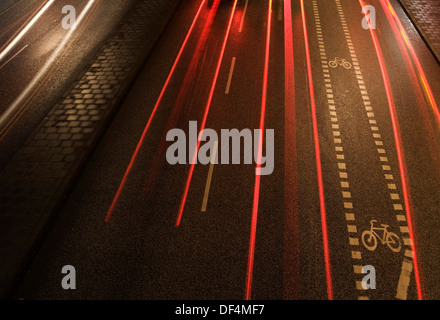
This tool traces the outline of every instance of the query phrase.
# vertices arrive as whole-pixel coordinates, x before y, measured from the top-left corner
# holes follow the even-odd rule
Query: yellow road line
[[[212,180],[213,171],[218,148],[218,141],[216,141],[214,145],[214,150],[211,158],[211,162],[208,174],[207,182],[205,188],[204,196],[201,210],[202,212],[206,212],[207,204],[209,196],[211,182]]]
[[[230,88],[231,83],[234,70],[235,67],[236,57],[233,57],[232,59],[231,66],[228,79],[226,88],[225,93],[225,94],[229,94]]]
[[[248,1],[250,0],[246,0],[245,8],[244,9],[242,18],[239,29],[239,32],[242,32],[244,21],[246,14],[248,5]]]

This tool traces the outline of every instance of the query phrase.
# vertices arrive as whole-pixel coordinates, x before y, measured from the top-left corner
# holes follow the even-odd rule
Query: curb
[[[423,30],[423,28],[418,24],[417,20],[411,12],[411,11],[405,3],[401,0],[396,0],[401,6],[405,14],[406,14],[426,45],[436,61],[440,64],[440,54],[430,42],[429,38]]]
[[[42,243],[49,228],[56,218],[57,210],[64,202],[69,191],[74,185],[80,173],[111,122],[147,60],[179,6],[180,0],[144,0],[138,2],[127,14],[120,27],[111,34],[100,48],[85,72],[73,82],[71,87],[51,110],[29,138],[0,173],[0,185],[11,186],[0,191],[0,197],[7,200],[0,203],[0,221],[9,228],[0,236],[0,255],[4,257],[0,271],[0,299],[8,299],[16,286],[21,282],[20,276],[25,272]]]

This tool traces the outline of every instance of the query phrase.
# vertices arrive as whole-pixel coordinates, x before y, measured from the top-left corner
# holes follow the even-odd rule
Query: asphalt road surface
[[[440,299],[440,114],[440,67],[395,0],[309,0],[249,0],[213,1],[190,0],[182,2],[115,117],[60,210],[40,249],[13,295],[17,299],[402,299]],[[54,29],[46,22],[34,50],[27,46],[20,58],[0,70],[1,83],[10,77],[9,68],[22,59],[42,59],[49,48],[43,42],[59,38],[64,31]],[[242,139],[239,164],[227,164],[223,157],[227,153],[221,133],[224,129],[251,133],[251,142]],[[173,128],[185,133],[186,164],[170,164],[172,141],[166,137]],[[197,122],[197,132],[207,128],[217,134],[219,140],[190,145],[192,120]],[[64,290],[61,284],[65,264],[76,269],[76,290]],[[212,147],[205,155],[219,160],[206,164],[191,164],[195,148]],[[273,173],[266,175],[257,175],[259,155],[274,160]],[[17,92],[1,87],[1,99],[10,101]],[[371,5],[369,24],[361,11],[365,5]],[[35,64],[22,77],[39,71]],[[38,4],[28,0],[29,11]],[[252,163],[244,163],[250,153]],[[265,130],[257,137],[255,129]]]
[[[113,1],[109,2],[81,1],[75,1],[74,6],[77,25],[76,29],[65,29],[62,23],[65,16],[62,11],[65,6],[73,4],[68,1],[42,1],[26,0],[14,1],[6,0],[0,2],[0,80],[2,84],[0,88],[0,139],[2,146],[2,151],[0,157],[0,167],[4,166],[14,153],[34,130],[76,77],[83,72],[89,61],[100,45],[113,30],[118,26],[117,22],[132,5],[134,1]],[[71,26],[72,21],[67,21]]]

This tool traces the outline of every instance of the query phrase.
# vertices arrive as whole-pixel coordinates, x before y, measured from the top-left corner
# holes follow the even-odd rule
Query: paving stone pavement
[[[26,264],[35,247],[63,196],[87,158],[120,102],[152,48],[174,12],[180,0],[140,0],[136,5],[118,32],[111,36],[99,51],[97,56],[88,69],[74,84],[72,88],[50,112],[24,145],[0,173],[0,298],[6,298],[17,277]]]
[[[440,0],[399,0],[403,7],[433,53],[439,63],[440,61]]]

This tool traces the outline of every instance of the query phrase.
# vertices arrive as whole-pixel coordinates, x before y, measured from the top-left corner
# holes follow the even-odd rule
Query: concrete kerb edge
[[[425,34],[423,30],[417,22],[417,21],[405,3],[401,0],[396,0],[401,6],[406,15],[408,16],[411,22],[415,28],[433,56],[436,61],[440,64],[440,52],[437,52],[433,45],[430,42],[429,37]]]

